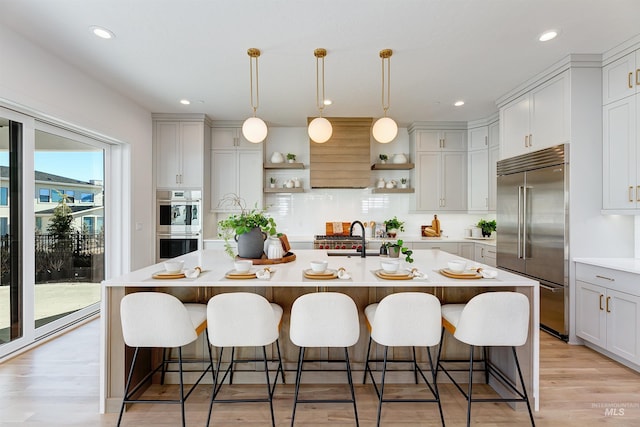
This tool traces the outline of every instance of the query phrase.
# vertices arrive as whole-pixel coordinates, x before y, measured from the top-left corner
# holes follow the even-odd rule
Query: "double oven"
[[[202,215],[202,193],[198,190],[165,190],[156,192],[156,200],[157,206],[156,213],[157,217],[156,224],[156,261],[158,262],[185,254],[200,249],[202,242]]]

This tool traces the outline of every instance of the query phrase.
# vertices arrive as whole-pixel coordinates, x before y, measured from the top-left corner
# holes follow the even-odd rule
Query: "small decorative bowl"
[[[400,265],[399,261],[395,260],[385,260],[380,263],[381,267],[385,273],[394,273],[398,271]]]
[[[322,273],[326,270],[328,265],[328,261],[311,261],[310,264],[312,271],[316,273]]]
[[[248,260],[239,260],[234,262],[234,268],[237,273],[245,273],[249,272],[250,269],[253,264],[252,261]]]
[[[466,261],[458,260],[448,261],[448,267],[449,271],[456,273],[460,273],[464,271],[466,267]]]
[[[183,268],[184,262],[185,261],[179,260],[169,260],[169,261],[162,262],[166,272],[167,273],[172,274],[176,274],[181,272]]]

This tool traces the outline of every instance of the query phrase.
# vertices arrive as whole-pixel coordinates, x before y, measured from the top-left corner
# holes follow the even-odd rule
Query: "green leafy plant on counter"
[[[488,220],[481,219],[477,224],[478,227],[481,228],[483,236],[488,237],[495,231],[497,227],[496,220],[486,221]]]
[[[390,230],[404,231],[404,222],[399,220],[395,215],[392,219],[386,220],[384,222],[386,229],[387,233],[394,233]],[[390,237],[394,237],[396,236],[392,236]]]
[[[259,209],[256,204],[253,209],[247,209],[245,201],[236,194],[231,193],[223,197],[217,207],[228,207],[241,212],[230,215],[225,219],[218,221],[218,236],[224,239],[225,243],[225,252],[230,256],[234,258],[235,254],[230,242],[236,235],[241,235],[249,232],[255,228],[258,228],[269,235],[276,235],[276,224],[274,219],[265,215],[266,209]]]
[[[399,256],[400,253],[405,256],[405,261],[409,263],[413,263],[414,259],[410,256],[413,254],[413,251],[407,247],[405,247],[402,239],[398,239],[395,243],[388,242],[384,244],[387,248],[387,252],[390,257],[394,257]],[[394,255],[394,251],[396,255]]]

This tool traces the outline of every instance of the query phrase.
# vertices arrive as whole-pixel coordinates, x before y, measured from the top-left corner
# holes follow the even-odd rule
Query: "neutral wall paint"
[[[0,25],[0,51],[2,55],[2,64],[0,68],[0,101],[17,106],[23,113],[30,110],[49,117],[59,123],[64,123],[96,133],[130,146],[131,163],[136,167],[131,169],[131,180],[129,184],[131,213],[125,216],[130,222],[124,227],[131,230],[130,259],[130,269],[136,269],[154,262],[154,245],[148,243],[154,241],[153,229],[152,150],[152,130],[151,113],[105,85],[52,55],[8,29]],[[140,224],[143,228],[136,231],[133,224]],[[125,171],[113,171],[125,175]]]

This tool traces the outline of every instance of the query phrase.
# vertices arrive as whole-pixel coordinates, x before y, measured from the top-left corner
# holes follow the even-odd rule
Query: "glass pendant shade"
[[[261,119],[257,117],[250,117],[243,122],[242,131],[243,135],[249,142],[254,143],[259,143],[265,140],[268,131],[266,123]]]
[[[319,143],[324,143],[330,139],[332,135],[332,126],[330,122],[325,118],[321,117],[317,117],[311,121],[308,127],[308,135],[314,142]]]
[[[380,143],[388,143],[392,141],[397,135],[398,131],[398,127],[395,121],[388,117],[382,117],[374,123],[372,131],[374,139]]]

